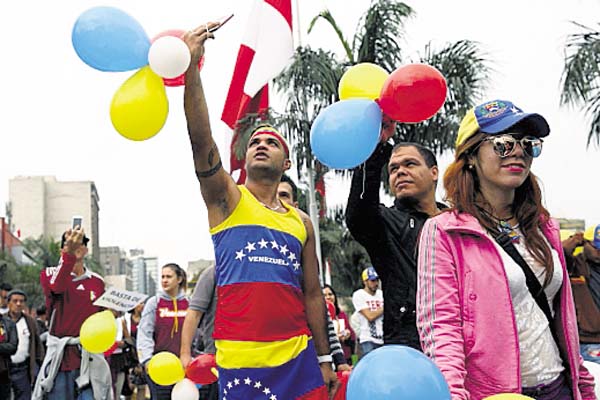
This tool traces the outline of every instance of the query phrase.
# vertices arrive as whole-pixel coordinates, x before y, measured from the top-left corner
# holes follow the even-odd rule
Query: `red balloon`
[[[401,67],[392,72],[383,85],[378,103],[384,113],[394,120],[405,123],[414,123],[427,120],[437,113],[444,103],[447,91],[446,81],[442,74],[434,67],[424,64],[410,64]]]
[[[205,385],[210,384],[217,381],[217,377],[211,370],[211,368],[216,368],[216,364],[215,355],[206,353],[198,356],[189,363],[185,371],[186,377],[195,383]]]
[[[333,320],[336,319],[336,315],[335,306],[334,304],[328,301],[325,301],[327,310],[331,319]]]
[[[158,39],[165,36],[171,36],[179,38],[182,38],[185,32],[184,30],[176,29],[172,29],[161,32],[151,39],[152,43]],[[165,85],[170,87],[181,86],[185,85],[185,73],[184,73],[174,78],[162,78]],[[203,65],[204,61],[204,55],[199,59],[198,66],[198,71],[200,71]]]

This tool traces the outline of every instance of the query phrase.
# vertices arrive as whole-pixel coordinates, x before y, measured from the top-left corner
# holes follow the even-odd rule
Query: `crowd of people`
[[[312,400],[332,398],[339,386],[337,371],[351,371],[356,359],[387,345],[404,345],[421,351],[437,365],[448,385],[453,400],[480,400],[499,393],[520,393],[539,400],[595,400],[594,380],[583,361],[600,363],[600,225],[560,241],[559,226],[545,207],[538,180],[531,170],[535,158],[539,157],[550,128],[544,116],[526,112],[507,100],[487,101],[471,109],[463,118],[457,136],[454,159],[442,176],[432,151],[416,143],[390,144],[396,123],[384,118],[381,141],[370,158],[353,172],[345,219],[352,235],[367,251],[372,263],[361,272],[362,287],[352,293],[352,310],[344,308],[333,287],[319,282],[314,229],[310,218],[298,206],[298,188],[284,173],[291,168],[290,147],[277,128],[262,124],[251,132],[246,150],[246,183],[238,186],[224,168],[212,134],[201,79],[195,68],[216,23],[208,23],[182,36],[191,51],[191,66],[185,76],[184,106],[195,171],[205,205],[217,263],[200,275],[190,300],[186,295],[187,277],[182,267],[170,262],[161,268],[161,291],[126,314],[115,312],[117,331],[115,346],[105,354],[88,353],[79,343],[79,328],[90,315],[102,310],[93,303],[104,291],[104,281],[84,266],[88,239],[81,228],[68,229],[62,237],[60,263],[41,272],[40,280],[46,300],[37,320],[26,313],[27,293],[4,283],[0,288],[0,398],[67,399],[115,399],[123,395],[145,398],[147,385],[152,399],[170,399],[173,387],[157,385],[147,373],[148,361],[163,350],[175,354],[186,368],[199,353],[215,354],[218,380],[201,388],[201,399],[285,399]],[[389,207],[380,204],[381,169],[386,168],[395,203]],[[436,187],[441,176],[446,195],[443,203],[435,201]]]

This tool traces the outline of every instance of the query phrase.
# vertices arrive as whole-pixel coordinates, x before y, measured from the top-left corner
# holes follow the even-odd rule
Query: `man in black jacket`
[[[437,160],[430,150],[416,143],[401,143],[392,148],[391,144],[384,142],[379,144],[372,156],[361,166],[355,169],[346,211],[346,219],[347,225],[354,238],[365,247],[381,280],[385,307],[383,320],[384,344],[402,344],[420,350],[420,343],[416,328],[415,311],[417,269],[416,254],[416,246],[420,231],[426,219],[435,214],[444,206],[435,202],[435,192],[438,176]],[[380,203],[379,197],[381,170],[386,164],[389,172],[389,186],[395,197],[394,207],[387,207]],[[391,124],[383,131],[391,132],[396,128]]]

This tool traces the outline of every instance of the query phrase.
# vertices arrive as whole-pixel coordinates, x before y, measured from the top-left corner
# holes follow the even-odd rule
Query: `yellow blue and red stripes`
[[[306,230],[298,212],[289,206],[286,213],[278,213],[264,207],[244,186],[240,186],[241,200],[229,218],[211,230],[216,256],[217,304],[214,335],[220,374],[221,398],[247,400],[257,398],[271,400],[294,399],[303,400],[322,399],[327,397],[307,323],[302,286],[303,279],[301,262],[302,250],[307,237]]]
[[[323,383],[321,372],[318,367],[307,367],[315,364],[316,354],[312,341],[308,341],[308,347],[297,356],[286,363],[276,367],[268,368],[243,368],[233,369],[219,368],[220,398],[230,400],[252,400],[256,399],[265,400],[322,400],[327,399],[327,391]]]

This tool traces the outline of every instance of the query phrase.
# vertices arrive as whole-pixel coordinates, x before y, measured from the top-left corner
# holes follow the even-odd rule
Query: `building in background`
[[[117,246],[110,246],[106,247],[100,247],[100,263],[104,268],[104,273],[107,275],[117,275],[121,274],[122,268],[121,266],[123,259],[121,255],[121,249]]]
[[[154,294],[161,289],[160,284],[159,266],[157,257],[144,257],[146,265],[146,278],[147,290],[146,294],[150,296],[156,295]]]
[[[197,260],[188,262],[187,271],[187,276],[188,280],[187,289],[188,293],[192,293],[195,287],[198,278],[203,271],[211,266],[215,265],[215,260],[208,260],[201,259]]]
[[[582,219],[566,218],[558,218],[559,223],[560,227],[561,230],[584,231],[586,226],[585,222],[586,221]]]
[[[150,296],[155,295],[158,289],[158,257],[145,257],[143,249],[129,249],[129,261],[131,264],[131,272],[130,274],[132,282],[132,290],[140,293],[144,293]]]
[[[44,236],[59,240],[63,232],[72,225],[72,216],[78,215],[83,217],[83,227],[90,240],[89,250],[91,256],[100,263],[99,228],[99,197],[94,181],[59,181],[53,176],[28,176],[26,177],[16,177],[9,180],[9,201],[11,213],[11,232],[18,232],[19,238],[38,238]]]
[[[127,290],[132,291],[131,284],[131,279],[125,275],[106,275],[104,277],[105,287],[107,288],[112,287],[116,288],[120,290]]]
[[[132,291],[134,286],[133,279],[133,261],[127,258],[127,253],[118,246],[110,246],[106,247],[100,247],[100,264],[104,269],[105,281],[113,283],[117,288]]]

